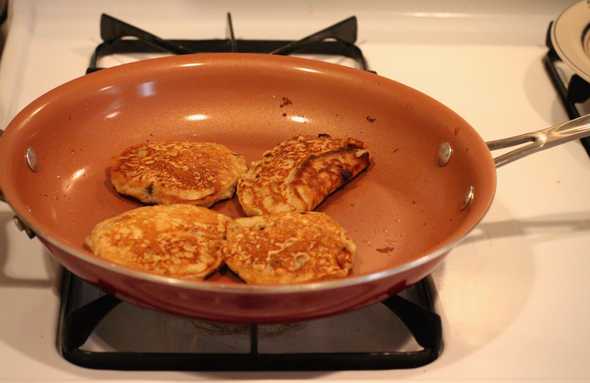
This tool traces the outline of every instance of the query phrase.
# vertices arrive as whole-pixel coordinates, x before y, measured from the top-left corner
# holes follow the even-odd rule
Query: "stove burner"
[[[570,119],[578,118],[582,115],[575,104],[587,101],[590,97],[590,84],[576,74],[572,75],[567,85],[559,73],[556,63],[561,61],[553,46],[551,39],[551,30],[553,23],[552,21],[549,25],[546,36],[546,44],[548,51],[543,60],[546,69],[551,80]],[[590,156],[590,137],[580,139],[588,155]]]
[[[172,316],[164,313],[147,310],[122,302],[64,270],[61,288],[61,304],[57,338],[59,349],[65,359],[79,366],[98,369],[145,370],[334,370],[416,368],[436,360],[442,351],[442,321],[434,308],[435,290],[431,280],[427,278],[380,303],[361,310],[319,320],[273,325],[247,325],[225,324]],[[243,40],[235,38],[231,15],[227,14],[227,38],[210,40],[165,40],[113,17],[103,14],[101,18],[101,35],[103,42],[97,46],[91,58],[87,73],[101,69],[97,64],[102,57],[118,53],[149,53],[166,52],[177,54],[200,52],[252,52],[278,54],[292,53],[342,56],[354,59],[359,68],[369,70],[362,52],[355,44],[357,33],[357,17],[351,17],[298,41],[276,40]],[[218,351],[220,345],[225,345],[220,339],[241,340],[244,345],[243,350]],[[94,351],[87,346],[96,338],[105,342],[105,333],[113,351]],[[160,329],[165,342],[155,341],[156,349],[145,340],[158,331],[158,324],[166,329]],[[324,331],[333,330],[336,325],[338,330],[334,339],[326,340]],[[365,343],[352,345],[350,339],[358,332]],[[109,335],[104,326],[112,326],[124,335]],[[205,353],[190,342],[195,337],[205,347]],[[303,340],[303,346],[290,347],[294,339]],[[177,341],[169,341],[169,327],[174,331]],[[334,349],[325,350],[335,343]]]

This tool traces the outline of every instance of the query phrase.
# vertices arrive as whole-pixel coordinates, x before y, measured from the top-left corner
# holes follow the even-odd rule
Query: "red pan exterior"
[[[143,307],[166,311],[174,314],[225,322],[254,323],[279,323],[292,322],[326,316],[362,307],[382,300],[417,282],[428,274],[443,260],[444,256],[438,257],[429,262],[390,277],[355,285],[325,290],[315,290],[277,295],[272,293],[260,294],[211,292],[164,285],[131,277],[105,269],[84,261],[67,253],[45,241],[43,241],[60,263],[75,274],[122,299]]]

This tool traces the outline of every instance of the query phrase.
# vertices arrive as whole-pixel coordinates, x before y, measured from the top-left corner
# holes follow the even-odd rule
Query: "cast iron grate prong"
[[[339,41],[351,44],[355,43],[357,38],[357,20],[355,16],[352,16],[322,30],[305,37],[297,41],[292,42],[270,52],[272,54],[276,54],[287,55],[292,53],[309,43],[323,41],[330,38]]]
[[[237,44],[234,32],[232,17],[230,12],[228,12],[226,16],[226,37],[228,41],[230,47],[230,51],[232,52],[236,52],[237,50]]]
[[[148,44],[161,50],[176,54],[182,54],[191,53],[191,51],[180,44],[163,39],[153,34],[125,22],[116,18],[106,14],[101,14],[100,31],[101,37],[104,42],[111,42],[128,37],[133,37],[145,42]]]

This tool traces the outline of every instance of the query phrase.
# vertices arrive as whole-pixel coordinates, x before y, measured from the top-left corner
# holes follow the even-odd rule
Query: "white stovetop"
[[[590,160],[579,143],[571,143],[501,168],[496,200],[486,219],[464,245],[455,250],[435,275],[445,330],[446,348],[437,362],[415,370],[362,372],[235,373],[137,372],[100,371],[78,368],[63,360],[55,349],[55,331],[58,301],[55,285],[55,266],[37,241],[29,241],[10,223],[11,213],[5,204],[0,209],[0,381],[191,380],[205,379],[300,380],[311,378],[332,381],[407,380],[436,381],[545,381],[590,380],[587,351],[590,340],[590,208]],[[546,24],[568,5],[568,1],[543,1],[445,2],[395,2],[300,2],[296,5],[271,2],[227,2],[216,6],[178,0],[169,2],[109,1],[88,3],[58,1],[42,2],[13,0],[10,33],[0,65],[0,126],[4,126],[17,111],[45,91],[84,72],[92,49],[99,42],[98,27],[99,14],[103,11],[165,37],[224,37],[224,12],[231,10],[239,37],[262,38],[277,30],[277,38],[297,38],[356,13],[360,22],[360,42],[373,70],[426,92],[458,112],[487,139],[508,136],[548,126],[566,117],[541,63]]]

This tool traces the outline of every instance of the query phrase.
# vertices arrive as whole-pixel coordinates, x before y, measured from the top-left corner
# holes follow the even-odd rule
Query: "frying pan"
[[[246,54],[196,54],[148,60],[100,71],[66,83],[33,101],[14,118],[0,139],[0,188],[28,233],[35,233],[60,263],[82,278],[129,302],[178,314],[229,322],[286,322],[323,316],[373,303],[398,292],[432,272],[443,259],[483,218],[493,199],[496,183],[496,167],[537,151],[590,134],[590,117],[583,117],[552,128],[486,144],[471,126],[448,108],[416,90],[377,75],[336,65],[292,57]],[[172,140],[196,140],[222,143],[252,160],[259,158],[263,151],[294,135],[322,133],[356,137],[369,145],[375,164],[351,183],[331,196],[319,208],[340,223],[359,246],[351,276],[343,279],[286,286],[260,286],[243,284],[227,273],[216,274],[204,282],[185,281],[128,269],[95,257],[83,246],[83,240],[97,222],[139,205],[134,201],[117,195],[108,181],[109,159],[131,145],[147,141]],[[235,199],[217,204],[215,209],[235,217],[240,213]],[[494,160],[489,150],[521,145]]]

